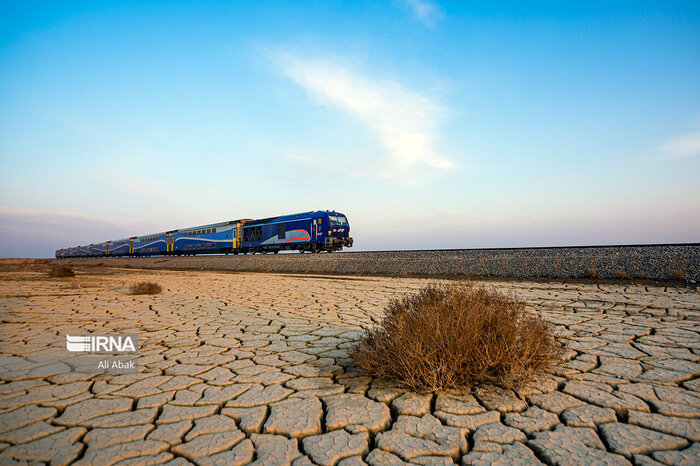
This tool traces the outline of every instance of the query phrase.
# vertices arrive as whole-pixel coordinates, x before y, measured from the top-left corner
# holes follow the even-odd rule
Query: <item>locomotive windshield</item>
[[[335,216],[331,215],[329,216],[331,224],[332,225],[336,225],[347,226],[348,224],[346,217],[341,215],[339,216]]]

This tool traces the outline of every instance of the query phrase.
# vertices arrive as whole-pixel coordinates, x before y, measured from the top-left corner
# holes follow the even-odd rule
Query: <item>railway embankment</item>
[[[429,276],[450,278],[465,277],[477,278],[558,279],[596,278],[603,279],[646,279],[650,280],[696,282],[700,281],[700,244],[660,245],[487,249],[342,252],[311,254],[280,254],[178,256],[89,258],[56,260],[58,264],[97,265],[151,269],[205,270],[225,271],[396,276]]]

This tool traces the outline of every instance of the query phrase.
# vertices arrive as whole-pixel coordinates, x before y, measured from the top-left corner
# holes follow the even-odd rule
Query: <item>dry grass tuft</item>
[[[162,286],[154,282],[139,282],[134,284],[130,288],[130,293],[134,295],[151,294],[158,294],[162,292]]]
[[[467,282],[461,282],[443,285],[431,285],[417,293],[392,300],[388,306],[386,315],[380,326],[369,330],[349,353],[354,362],[376,377],[393,379],[410,388],[435,390],[465,385],[470,386],[485,383],[491,383],[509,387],[516,386],[530,378],[534,373],[560,358],[562,347],[553,332],[553,327],[539,316],[526,312],[524,303],[514,297]]]
[[[673,272],[672,270],[671,276],[672,280],[679,281],[683,281],[685,277],[684,278],[684,274],[680,271],[678,270],[674,270]]]
[[[596,278],[597,276],[597,272],[595,269],[591,268],[587,269],[584,274],[585,278],[592,279]]]
[[[49,270],[48,275],[51,277],[60,278],[71,277],[75,277],[75,273],[70,267],[62,266],[54,267]]]
[[[619,270],[615,272],[616,277],[619,279],[625,279],[628,277],[627,273],[623,270]]]

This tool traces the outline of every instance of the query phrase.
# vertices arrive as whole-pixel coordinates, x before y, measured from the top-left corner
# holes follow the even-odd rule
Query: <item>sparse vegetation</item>
[[[58,267],[54,267],[49,270],[48,275],[51,277],[59,278],[74,277],[75,273],[70,267],[64,266],[60,266]]]
[[[671,274],[671,278],[676,281],[683,281],[684,279],[684,275],[681,271],[677,270],[673,270]]]
[[[623,270],[619,270],[615,272],[616,277],[619,279],[625,279],[628,277],[627,273]]]
[[[585,278],[592,279],[596,278],[597,276],[597,272],[594,268],[590,268],[585,271]]]
[[[154,282],[144,282],[146,281],[133,284],[130,288],[130,293],[134,295],[153,294],[158,294],[162,292],[162,286]]]
[[[442,285],[431,285],[417,293],[392,300],[388,306],[385,318],[377,328],[369,329],[349,354],[354,362],[376,377],[393,379],[410,388],[435,390],[444,388],[492,383],[508,387],[516,386],[530,378],[534,373],[558,359],[563,348],[555,336],[553,327],[537,315],[526,312],[524,302],[506,294],[467,282]]]

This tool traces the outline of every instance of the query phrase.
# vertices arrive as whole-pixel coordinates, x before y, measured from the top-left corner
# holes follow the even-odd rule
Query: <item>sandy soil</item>
[[[415,393],[367,376],[352,366],[345,352],[363,328],[379,320],[389,298],[424,286],[427,280],[365,277],[331,277],[245,273],[154,271],[96,268],[77,269],[75,278],[49,278],[43,270],[18,266],[0,271],[0,463],[13,460],[71,464],[156,464],[371,464],[534,463],[562,464],[601,461],[625,464],[698,463],[700,451],[700,294],[690,288],[529,282],[488,282],[525,299],[530,309],[555,324],[569,346],[563,362],[515,392],[494,387],[439,393]],[[137,372],[108,374],[73,370],[82,355],[67,351],[65,336],[91,334],[138,334],[140,347]],[[128,285],[148,280],[163,284],[163,293],[153,296],[129,296]]]

